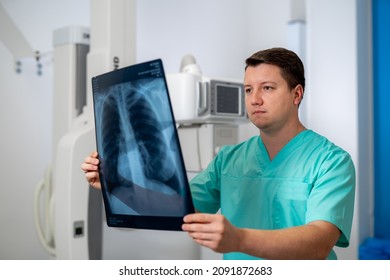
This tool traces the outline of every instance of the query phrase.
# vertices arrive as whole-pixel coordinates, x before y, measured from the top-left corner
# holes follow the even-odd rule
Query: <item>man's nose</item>
[[[262,105],[263,103],[263,96],[262,92],[258,90],[254,90],[250,96],[250,103],[253,105]]]

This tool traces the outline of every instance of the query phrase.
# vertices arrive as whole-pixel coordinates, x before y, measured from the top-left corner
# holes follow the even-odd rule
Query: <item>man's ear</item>
[[[301,102],[304,96],[304,91],[302,85],[299,84],[293,89],[294,93],[294,103],[295,105],[299,105]]]

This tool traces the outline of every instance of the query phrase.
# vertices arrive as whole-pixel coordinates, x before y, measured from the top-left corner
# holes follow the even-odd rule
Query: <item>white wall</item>
[[[236,78],[241,79],[243,75],[244,59],[257,50],[274,46],[286,46],[286,24],[290,16],[290,0],[216,0],[212,1],[206,0],[143,0],[137,2],[137,60],[141,61],[161,57],[167,72],[178,72],[182,56],[188,53],[195,55],[205,75]],[[0,191],[0,218],[2,222],[0,236],[0,259],[40,259],[48,257],[39,244],[33,225],[33,194],[36,184],[43,176],[44,170],[51,160],[51,126],[52,76],[50,72],[52,62],[48,61],[47,72],[38,77],[33,73],[15,74],[13,60],[7,49],[0,42],[0,70],[1,74],[0,91],[3,99],[0,103],[1,156],[0,161],[2,184]],[[309,58],[313,65],[308,68],[308,99],[310,103],[310,126],[352,153],[354,160],[358,161],[357,85],[356,68],[356,7],[355,0],[338,1],[334,0],[326,1],[307,1],[307,21],[313,26],[309,30]],[[0,0],[33,47],[47,53],[52,50],[51,37],[54,29],[68,25],[89,25],[89,1],[66,0]],[[258,132],[249,124],[242,129],[241,138],[244,139]],[[349,251],[355,251],[357,247],[352,247]],[[357,254],[351,253],[351,258]]]
[[[244,59],[259,49],[277,45],[286,45],[285,23],[288,19],[289,13],[288,7],[289,0],[268,1],[264,0],[248,0],[244,1],[234,0],[189,0],[185,1],[175,0],[144,0],[138,1],[137,36],[137,59],[141,61],[158,57],[162,57],[167,72],[175,72],[179,71],[181,57],[191,52],[196,57],[205,75],[238,78],[243,78]],[[268,12],[277,10],[277,14]]]

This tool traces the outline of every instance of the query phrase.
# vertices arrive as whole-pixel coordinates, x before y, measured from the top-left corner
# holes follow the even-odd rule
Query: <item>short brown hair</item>
[[[264,63],[277,66],[280,68],[282,77],[286,80],[290,89],[292,89],[299,84],[305,89],[305,85],[304,66],[301,60],[295,52],[282,48],[270,48],[255,53],[245,60],[246,65],[245,70],[250,66],[256,66],[260,64]]]

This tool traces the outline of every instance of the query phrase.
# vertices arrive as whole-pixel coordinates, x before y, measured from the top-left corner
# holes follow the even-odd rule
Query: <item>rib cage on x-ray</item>
[[[154,215],[158,214],[165,215],[176,212],[182,206],[176,202],[181,200],[181,184],[178,170],[179,166],[175,165],[176,160],[172,156],[180,156],[179,151],[174,150],[177,145],[171,145],[171,141],[176,141],[174,127],[172,127],[172,119],[170,111],[162,112],[157,110],[159,103],[168,101],[167,96],[162,95],[161,91],[165,90],[165,85],[163,79],[144,79],[112,86],[105,89],[99,100],[99,108],[100,116],[95,120],[100,123],[100,135],[101,140],[100,156],[102,160],[102,182],[105,182],[107,192],[132,209],[133,214]]]

